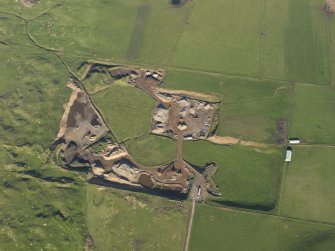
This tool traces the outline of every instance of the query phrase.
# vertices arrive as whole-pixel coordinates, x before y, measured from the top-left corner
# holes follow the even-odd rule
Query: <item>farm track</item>
[[[193,222],[195,210],[195,206],[196,204],[194,198],[192,201],[191,212],[189,216],[188,226],[187,230],[187,234],[185,242],[184,251],[188,251],[189,249],[189,243],[191,238],[191,234],[193,225]]]

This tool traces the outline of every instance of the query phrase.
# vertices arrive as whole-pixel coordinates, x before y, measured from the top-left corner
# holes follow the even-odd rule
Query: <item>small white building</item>
[[[292,154],[292,150],[291,149],[287,149],[286,153],[285,162],[291,162]]]
[[[289,139],[289,143],[292,144],[300,144],[301,143],[300,139]]]

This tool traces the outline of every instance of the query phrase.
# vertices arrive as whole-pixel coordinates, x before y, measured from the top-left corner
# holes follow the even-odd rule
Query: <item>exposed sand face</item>
[[[72,94],[71,94],[69,102],[65,105],[64,112],[60,123],[60,127],[59,131],[57,135],[57,139],[62,138],[64,135],[66,131],[67,127],[68,116],[71,108],[77,98],[78,94],[81,90],[75,85],[71,82],[68,82],[67,85],[71,90],[72,88]]]
[[[335,12],[335,0],[326,0],[326,4],[328,9],[329,10],[333,12]]]

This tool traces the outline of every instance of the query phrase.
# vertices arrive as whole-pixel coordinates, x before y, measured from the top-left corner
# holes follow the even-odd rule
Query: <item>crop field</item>
[[[88,230],[94,241],[96,251],[119,250],[169,250],[173,251],[182,250],[186,233],[187,218],[188,212],[188,202],[183,202],[173,201],[160,197],[128,192],[104,187],[100,187],[89,185],[87,195],[87,218]]]
[[[321,0],[300,0],[292,1],[288,0],[280,1],[270,0],[266,2],[266,13],[264,22],[265,26],[264,47],[264,76],[267,78],[321,84],[329,84],[329,48],[326,19],[327,17],[323,9],[325,1]]]
[[[333,195],[335,180],[335,172],[334,168],[335,158],[335,147],[304,146],[294,148],[292,163],[288,167],[284,180],[279,211],[281,215],[303,219],[324,222],[335,223],[334,211],[335,209],[335,199]]]
[[[137,139],[133,139],[126,142],[127,148],[130,154],[140,163],[144,165],[152,166],[165,164],[176,159],[177,150],[175,141],[165,137],[150,134],[143,137]]]
[[[147,94],[143,91],[134,87],[119,85],[112,85],[111,87],[101,92],[92,95],[93,100],[104,115],[107,123],[113,130],[118,141],[123,141],[127,139],[149,133],[151,126],[152,111],[156,102]]]
[[[302,139],[308,143],[325,144],[335,144],[335,130],[334,126],[335,120],[335,92],[334,88],[312,85],[297,84],[295,88],[295,94],[293,114],[290,130],[290,137],[297,137]]]
[[[222,196],[218,198],[213,197],[212,200],[229,204],[235,204],[246,207],[256,207],[267,209],[271,209],[275,204],[278,198],[279,184],[283,165],[282,158],[282,151],[278,148],[270,148],[263,150],[259,150],[248,147],[236,146],[227,146],[217,145],[204,141],[188,142],[184,144],[184,158],[194,164],[199,165],[203,165],[211,161],[217,162],[218,166],[218,170],[214,177],[214,179],[222,192]]]
[[[269,250],[274,251],[295,251],[299,250],[314,251],[319,251],[332,250],[335,243],[335,227],[329,225],[306,222],[255,213],[250,213],[212,207],[203,205],[198,205],[196,211],[190,249],[192,251],[213,250],[217,250],[218,246],[222,250],[232,250],[247,251],[254,250],[265,251]]]
[[[167,75],[165,87],[169,89],[179,89],[195,91],[212,94],[222,101],[220,110],[219,125],[217,132],[218,135],[239,137],[251,140],[272,143],[280,143],[281,139],[286,137],[281,130],[279,122],[284,121],[284,127],[287,122],[291,103],[291,93],[292,89],[290,84],[286,84],[266,81],[256,81],[234,78],[217,77],[209,75],[192,73],[181,71],[169,71]]]

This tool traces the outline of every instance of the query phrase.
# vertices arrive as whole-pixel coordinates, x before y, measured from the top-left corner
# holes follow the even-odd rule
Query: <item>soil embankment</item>
[[[70,97],[69,101],[64,107],[64,112],[60,123],[60,127],[59,131],[57,135],[57,139],[62,138],[64,135],[67,129],[67,123],[70,110],[76,100],[78,96],[78,93],[82,90],[79,88],[71,82],[68,82],[67,85],[71,90],[72,88],[72,93]]]

